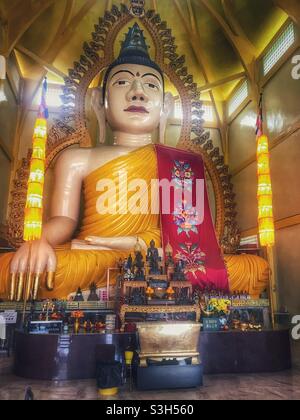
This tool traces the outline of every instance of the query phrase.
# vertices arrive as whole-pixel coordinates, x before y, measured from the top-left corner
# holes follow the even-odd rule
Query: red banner
[[[217,240],[209,204],[205,175],[204,163],[200,155],[163,146],[157,145],[156,147],[160,185],[160,207],[163,248],[170,244],[173,249],[173,256],[175,260],[183,262],[184,270],[187,278],[193,285],[198,286],[202,289],[211,289],[228,291],[229,287],[227,271],[221,255],[221,251]],[[168,185],[172,186],[168,191]]]

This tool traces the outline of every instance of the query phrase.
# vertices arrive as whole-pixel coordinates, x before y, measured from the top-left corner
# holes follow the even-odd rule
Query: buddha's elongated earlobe
[[[92,90],[91,104],[92,108],[94,111],[96,115],[98,121],[99,131],[99,143],[104,144],[106,140],[106,125],[105,108],[103,102],[103,93],[102,88],[96,88]]]
[[[164,106],[160,121],[160,131],[159,135],[160,137],[159,139],[161,144],[165,144],[165,134],[167,126],[168,119],[174,110],[175,100],[172,94],[168,92],[165,94],[164,101]]]

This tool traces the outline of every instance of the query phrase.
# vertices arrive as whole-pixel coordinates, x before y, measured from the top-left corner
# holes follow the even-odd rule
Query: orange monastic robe
[[[161,247],[160,220],[159,215],[151,215],[151,200],[150,194],[151,179],[158,179],[156,154],[153,145],[144,147],[112,161],[99,168],[86,177],[84,184],[84,213],[78,239],[84,239],[88,236],[111,237],[137,236],[144,240],[148,245],[153,238],[157,246]],[[107,269],[115,267],[117,262],[120,258],[124,259],[128,256],[128,252],[110,251],[95,251],[71,250],[70,244],[56,249],[58,263],[55,282],[56,286],[54,292],[47,292],[43,284],[39,297],[44,298],[65,298],[79,287],[83,290],[87,290],[91,283],[95,282],[100,287],[106,286]],[[97,185],[100,180],[109,179],[119,186],[120,178],[119,172],[127,172],[127,183],[138,178],[146,181],[148,185],[149,197],[149,214],[132,215],[130,211],[126,214],[98,214],[97,209],[97,203],[101,193],[97,191]],[[265,289],[268,283],[268,265],[266,261],[258,257],[246,255],[240,256],[224,256],[228,269],[230,286],[231,290],[239,290],[248,291],[255,296]],[[9,253],[0,256],[0,297],[5,299],[8,295],[9,285],[9,267],[13,254]],[[128,193],[128,200],[134,193]],[[117,197],[119,197],[119,187],[117,187]]]

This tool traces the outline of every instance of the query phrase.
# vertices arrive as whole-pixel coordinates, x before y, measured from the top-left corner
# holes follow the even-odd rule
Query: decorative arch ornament
[[[235,253],[240,242],[240,234],[236,219],[237,214],[234,194],[228,167],[225,163],[218,147],[214,147],[209,132],[205,132],[202,118],[204,113],[197,85],[185,64],[185,56],[178,54],[172,31],[155,11],[149,10],[139,14],[121,3],[120,8],[113,5],[111,11],[107,11],[95,26],[91,41],[84,42],[82,54],[65,79],[62,98],[63,105],[60,119],[56,121],[49,133],[47,147],[47,168],[58,154],[69,147],[77,144],[81,147],[92,147],[92,142],[87,127],[85,111],[85,100],[88,89],[94,78],[114,60],[114,45],[120,31],[133,20],[138,18],[149,33],[156,48],[155,60],[179,92],[183,111],[183,122],[179,141],[177,147],[181,149],[200,153],[204,160],[207,172],[211,178],[216,199],[216,230],[218,239],[225,253]],[[20,167],[17,171],[12,192],[12,197],[7,229],[9,242],[15,247],[19,247],[22,243],[27,179],[29,175],[29,158],[22,160]]]

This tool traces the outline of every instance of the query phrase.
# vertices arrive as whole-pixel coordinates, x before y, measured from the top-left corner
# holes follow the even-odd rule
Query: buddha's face
[[[105,100],[105,106],[106,118],[113,131],[118,131],[130,134],[145,134],[152,133],[159,125],[161,116],[163,111],[164,101],[163,83],[161,75],[155,70],[146,66],[130,64],[126,64],[115,67],[110,73],[107,85]]]

